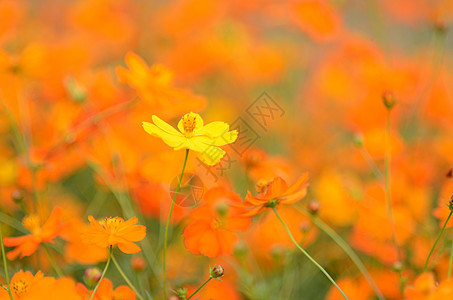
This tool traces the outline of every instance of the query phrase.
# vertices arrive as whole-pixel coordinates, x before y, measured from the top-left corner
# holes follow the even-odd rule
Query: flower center
[[[183,126],[185,134],[187,134],[191,135],[196,127],[197,123],[197,115],[193,113],[186,113],[182,118]]]
[[[107,218],[104,218],[100,223],[105,229],[111,232],[117,231],[120,226],[120,224],[124,222],[124,221],[122,218],[118,217],[111,217]]]
[[[265,194],[269,186],[269,182],[265,180],[261,180],[257,182],[255,186],[256,190],[259,194]]]
[[[12,284],[12,289],[14,293],[18,296],[22,296],[22,295],[26,294],[29,288],[29,283],[25,281],[21,280],[18,280],[13,283]]]
[[[210,226],[211,228],[216,230],[224,227],[224,222],[223,222],[217,218],[214,218],[211,222]]]
[[[30,215],[23,218],[22,223],[26,229],[33,233],[37,233],[40,229],[40,219],[38,216],[34,215]]]

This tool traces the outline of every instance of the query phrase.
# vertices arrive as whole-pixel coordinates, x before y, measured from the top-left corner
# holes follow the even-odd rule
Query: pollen
[[[29,289],[29,282],[21,280],[18,280],[13,283],[12,284],[12,289],[14,293],[18,296],[21,296],[27,293]]]
[[[40,219],[38,216],[34,215],[30,215],[23,218],[22,223],[26,229],[33,233],[39,232],[40,228]]]
[[[197,116],[196,114],[191,112],[192,113],[188,113],[183,116],[182,119],[184,131],[187,134],[192,134],[197,124]]]
[[[105,229],[111,232],[113,232],[117,231],[120,226],[124,221],[121,217],[107,217],[109,218],[104,218],[100,223]]]

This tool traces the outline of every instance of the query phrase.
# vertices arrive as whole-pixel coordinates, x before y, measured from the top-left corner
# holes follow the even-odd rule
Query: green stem
[[[172,201],[165,229],[164,239],[163,258],[163,291],[164,299],[167,299],[166,276],[166,256],[167,248],[168,232],[170,224],[173,209],[177,194],[178,194],[185,169],[188,157],[189,151],[189,149],[186,149],[186,153],[184,162],[180,178],[176,189]]]
[[[50,253],[46,245],[43,243],[42,245],[47,257],[48,257],[50,263],[55,272],[59,278],[65,277],[64,276],[61,270],[55,262]]]
[[[449,261],[448,272],[447,279],[450,279],[451,277],[452,268],[453,258],[453,240],[452,243],[450,253]]]
[[[10,289],[10,281],[8,272],[7,265],[6,255],[3,242],[3,237],[2,232],[0,227],[0,238],[1,250],[3,261],[5,276],[7,286],[6,288],[8,292],[9,296],[11,300],[14,300],[13,296]]]
[[[321,271],[338,290],[343,296],[344,298],[348,300],[347,296],[344,293],[334,280],[321,265],[314,260],[295,240],[286,224],[284,222],[281,218],[277,211],[275,207],[273,207],[273,210],[275,214],[287,232],[294,245]]]
[[[363,275],[368,282],[371,287],[374,291],[377,297],[381,300],[385,299],[381,292],[363,263],[355,252],[342,238],[338,233],[322,220],[318,217],[311,214],[307,211],[301,209],[304,214],[310,217],[313,223],[325,233],[347,254]],[[298,206],[299,209],[302,207]]]
[[[36,187],[37,183],[36,168],[31,161],[29,152],[29,148],[25,140],[25,136],[21,132],[18,125],[13,116],[2,100],[0,98],[0,103],[5,113],[13,131],[16,142],[16,146],[19,154],[23,154],[27,167],[29,168],[31,180],[31,188],[32,194],[33,208],[36,212],[38,203],[38,195]]]
[[[187,300],[191,299],[194,295],[204,287],[212,278],[213,277],[209,277],[198,289],[187,298]]]
[[[385,148],[385,164],[384,168],[385,178],[385,194],[387,205],[387,216],[389,220],[391,228],[391,236],[393,245],[397,249],[398,261],[402,263],[402,254],[396,238],[396,231],[394,219],[393,214],[392,202],[391,197],[391,189],[390,185],[391,181],[391,143],[390,139],[391,129],[391,108],[388,108],[387,111],[386,123],[385,142],[386,147]]]
[[[453,211],[450,211],[450,213],[442,228],[437,237],[434,244],[431,249],[425,263],[423,270],[423,272],[425,272],[427,268],[430,257],[432,254],[443,232],[444,231],[447,224],[449,220],[452,215]]]
[[[107,262],[103,271],[101,277],[97,283],[93,291],[89,300],[91,300],[93,299],[96,292],[99,286],[105,275],[110,263],[112,256],[112,246],[110,246],[109,249],[109,256]]]
[[[381,172],[372,158],[368,151],[362,146],[361,147],[360,145],[359,150],[362,156],[366,162],[367,163],[377,179],[381,184],[383,181],[383,177]]]
[[[111,257],[111,258],[116,267],[123,278],[126,282],[129,287],[134,291],[137,297],[141,300],[145,299],[139,294],[139,293],[137,290],[132,284],[127,277],[118,263],[115,258],[112,252]]]
[[[114,188],[114,186],[110,183],[114,178],[109,177],[105,172],[102,172],[101,168],[97,165],[85,159],[86,164],[103,180],[117,200],[120,206],[123,213],[126,217],[131,218],[135,216],[139,217],[132,206],[132,202],[130,198],[126,195],[123,196],[123,193]],[[151,244],[148,239],[145,239],[140,242],[143,248],[143,253],[146,260],[152,271],[155,275],[160,285],[162,286],[162,283],[158,274],[157,268],[155,267],[156,257],[153,250]]]

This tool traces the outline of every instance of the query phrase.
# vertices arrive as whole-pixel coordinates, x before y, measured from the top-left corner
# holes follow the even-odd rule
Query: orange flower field
[[[453,300],[453,52],[453,0],[228,0],[0,0],[0,300],[290,300],[377,300]]]

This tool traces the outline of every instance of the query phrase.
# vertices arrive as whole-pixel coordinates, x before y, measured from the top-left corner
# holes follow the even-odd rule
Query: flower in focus
[[[100,221],[95,220],[91,215],[88,218],[90,222],[90,228],[82,234],[83,243],[95,245],[102,247],[117,245],[122,252],[129,254],[140,252],[142,250],[134,243],[144,239],[146,235],[146,227],[142,225],[135,225],[139,220],[135,217],[131,218],[130,220],[126,221],[119,217],[113,217],[105,218]]]
[[[249,190],[245,199],[245,204],[252,209],[243,215],[248,216],[254,216],[260,213],[264,209],[268,207],[273,208],[280,204],[292,204],[302,199],[307,194],[308,180],[308,173],[305,173],[298,179],[289,188],[283,178],[277,177],[270,183],[265,183],[259,182],[257,186],[258,194],[257,196],[253,196]]]
[[[62,224],[61,216],[62,210],[60,207],[55,207],[52,212],[47,221],[41,226],[39,217],[35,215],[26,216],[22,222],[25,228],[29,230],[32,233],[27,235],[18,237],[5,237],[3,240],[5,246],[10,247],[16,247],[13,251],[8,252],[7,256],[10,260],[14,260],[18,256],[23,257],[32,255],[38,248],[41,243],[53,243],[53,239],[59,235]]]
[[[120,286],[113,290],[113,284],[109,279],[103,278],[93,299],[94,300],[114,299],[129,300],[135,300],[136,296],[134,292],[128,287],[124,285]],[[87,289],[82,283],[78,283],[76,288],[79,296],[83,298],[80,299],[89,299],[93,291]]]
[[[84,223],[77,218],[70,218],[66,223],[61,233],[61,238],[67,241],[65,245],[65,258],[69,261],[74,261],[80,264],[96,264],[100,262],[106,261],[108,254],[108,250],[104,247],[100,247],[92,244],[89,248],[84,242],[81,236],[88,230],[90,226]]]
[[[200,115],[192,112],[183,115],[177,126],[179,131],[174,128],[153,114],[152,119],[154,123],[144,122],[142,124],[146,132],[153,136],[161,138],[164,142],[175,150],[179,150],[184,148],[199,152],[199,159],[208,165],[214,165],[220,162],[226,152],[219,147],[232,143],[237,140],[238,132],[235,130],[229,131],[229,124],[218,121],[205,125]]]
[[[222,187],[216,187],[206,192],[205,199],[205,203],[192,211],[189,216],[192,221],[185,229],[183,235],[185,239],[185,246],[191,253],[198,254],[202,254],[209,257],[215,257],[221,255],[230,255],[233,251],[238,239],[235,232],[245,231],[251,224],[250,218],[244,217],[245,210],[241,205],[241,199],[237,194]]]

